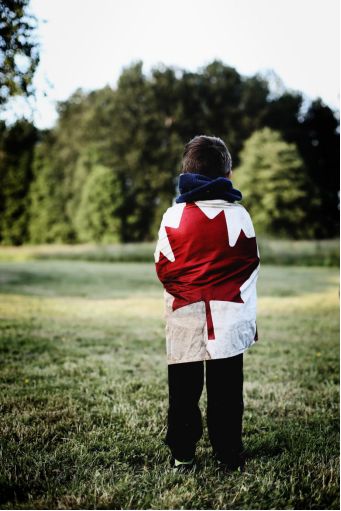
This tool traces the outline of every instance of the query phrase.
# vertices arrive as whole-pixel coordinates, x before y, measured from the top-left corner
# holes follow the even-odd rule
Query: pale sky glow
[[[32,10],[40,21],[45,19],[48,23],[40,23],[41,61],[35,80],[38,95],[34,119],[38,128],[49,127],[56,121],[55,101],[67,99],[76,88],[97,89],[109,84],[114,87],[123,66],[127,66],[134,60],[143,59],[146,74],[158,61],[168,65],[174,65],[193,71],[217,58],[236,69],[241,75],[251,75],[266,69],[274,69],[287,87],[303,91],[311,100],[319,96],[332,108],[339,108],[340,47],[339,40],[339,0],[214,0],[210,2],[200,0],[31,0]],[[19,113],[24,107],[20,101],[11,107]],[[46,77],[54,88],[50,89],[46,82]],[[10,119],[12,114],[8,112],[4,117]],[[43,91],[47,92],[47,97],[43,97]]]

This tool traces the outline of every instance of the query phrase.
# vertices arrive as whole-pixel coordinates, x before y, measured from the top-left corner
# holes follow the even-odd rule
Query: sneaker
[[[181,461],[174,459],[176,458],[171,458],[170,463],[171,469],[175,472],[188,472],[196,468],[195,459],[195,458],[190,459],[192,460],[186,461]]]

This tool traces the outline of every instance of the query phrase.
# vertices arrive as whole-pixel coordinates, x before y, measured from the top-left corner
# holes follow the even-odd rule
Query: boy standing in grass
[[[157,274],[164,287],[169,396],[168,423],[166,442],[171,452],[171,466],[190,470],[195,464],[196,445],[203,433],[201,413],[198,404],[204,386],[204,360],[206,365],[207,411],[207,426],[214,455],[220,468],[224,470],[241,470],[243,466],[242,447],[243,385],[243,352],[258,340],[256,321],[257,300],[256,285],[260,263],[258,247],[251,218],[243,206],[235,202],[242,199],[242,193],[232,187],[232,158],[224,142],[217,137],[198,136],[185,145],[182,162],[182,173],[179,177],[180,195],[163,216],[155,256]]]

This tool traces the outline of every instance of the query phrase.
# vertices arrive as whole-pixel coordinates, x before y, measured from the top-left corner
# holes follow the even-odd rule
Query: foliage
[[[309,182],[304,163],[295,145],[286,143],[279,132],[266,127],[261,130],[255,131],[247,141],[241,154],[241,163],[235,174],[234,185],[241,189],[243,194],[242,204],[250,214],[257,234],[269,234],[279,237],[300,238],[306,235],[311,236],[314,232],[313,226],[309,217],[309,210],[307,204],[311,207],[311,197],[309,193]]]
[[[340,203],[339,197],[340,183],[340,136],[338,120],[331,110],[318,97],[311,105],[301,124],[301,133],[297,140],[297,146],[306,163],[312,186],[310,188],[311,197],[318,206],[313,208],[310,215],[312,223],[316,226],[314,234],[318,239],[340,235],[339,209]]]
[[[33,178],[28,211],[30,243],[76,243],[86,239],[90,241],[100,240],[85,219],[84,190],[96,167],[105,167],[115,175],[120,194],[111,196],[119,202],[111,209],[120,217],[115,220],[119,242],[147,242],[156,238],[162,215],[177,194],[177,182],[181,169],[181,158],[185,143],[198,134],[218,135],[225,140],[232,154],[235,184],[244,171],[238,169],[244,144],[254,132],[267,127],[281,134],[282,143],[290,144],[283,154],[274,154],[283,147],[278,141],[270,151],[280,168],[287,169],[290,159],[294,158],[300,169],[299,176],[291,169],[291,176],[299,180],[288,198],[289,181],[277,175],[274,167],[272,177],[281,186],[285,186],[282,200],[278,190],[268,190],[267,210],[276,216],[268,219],[277,233],[306,238],[332,238],[338,234],[339,217],[338,202],[338,121],[332,111],[320,102],[312,102],[305,115],[301,114],[302,94],[285,91],[276,95],[270,94],[268,80],[258,74],[252,77],[243,77],[233,68],[217,60],[193,72],[162,65],[154,66],[148,75],[143,73],[142,62],[138,61],[123,69],[115,88],[106,87],[88,93],[79,88],[69,99],[58,104],[58,121],[53,128],[42,133],[40,142],[36,148],[32,172]],[[285,209],[280,219],[270,204],[285,208],[295,201],[295,217],[290,209]],[[254,196],[240,186],[244,195],[243,204],[254,202]],[[28,242],[24,236],[18,243]],[[86,224],[90,230],[86,233]]]
[[[194,474],[174,475],[168,469],[169,451],[164,443],[168,400],[166,353],[164,331],[162,286],[157,279],[153,264],[112,264],[59,261],[0,263],[1,296],[0,307],[1,412],[0,418],[1,482],[0,500],[2,509],[326,509],[339,509],[339,274],[338,269],[281,267],[263,267],[257,285],[258,297],[257,320],[259,339],[244,355],[244,401],[243,434],[246,462],[244,474],[227,476],[216,472],[206,426],[206,391],[200,400],[205,434],[198,444],[198,469]]]
[[[119,207],[121,214],[120,241],[137,241],[154,239],[157,233],[162,212],[170,205],[175,194],[178,175],[181,171],[181,159],[184,142],[206,127],[213,130],[218,111],[225,105],[226,115],[222,115],[220,123],[224,128],[224,133],[230,133],[233,146],[233,133],[236,133],[236,149],[241,146],[241,140],[250,133],[258,121],[254,116],[255,104],[260,106],[267,93],[266,84],[256,77],[243,80],[235,70],[217,61],[196,73],[183,72],[180,78],[177,70],[160,65],[152,69],[149,79],[142,73],[142,62],[138,61],[123,70],[115,90],[108,88],[86,94],[81,90],[76,91],[68,101],[58,103],[59,121],[52,131],[54,142],[51,147],[44,140],[40,151],[49,154],[49,158],[44,160],[46,165],[63,169],[61,179],[64,212],[65,232],[71,229],[75,240],[90,239],[90,234],[85,235],[83,222],[82,235],[79,230],[80,224],[76,222],[83,189],[94,165],[102,165],[113,170],[121,184],[122,202]],[[241,120],[243,116],[248,118],[246,131]],[[233,116],[227,116],[227,109],[236,111]],[[254,93],[253,107],[250,88]],[[216,87],[215,97],[210,89]],[[245,112],[239,105],[245,103]],[[234,132],[232,128],[233,118],[235,122]],[[46,169],[45,176],[52,175]],[[227,96],[232,99],[224,103]],[[51,150],[55,160],[51,160]]]
[[[0,243],[6,245],[19,245],[29,241],[29,219],[30,197],[29,193],[31,184],[33,179],[32,167],[34,146],[38,138],[38,132],[36,128],[26,120],[19,120],[8,129],[3,121],[0,124]]]
[[[340,161],[340,150],[339,113],[335,113],[318,98],[312,102],[304,115],[299,112],[302,97],[300,93],[292,93],[286,92],[275,101],[272,101],[264,118],[265,125],[279,131],[287,142],[296,144],[301,156],[305,163],[309,181],[309,192],[312,202],[309,209],[309,217],[315,228],[314,236],[318,238],[327,238],[339,235],[340,224],[339,219]]]
[[[181,144],[178,136],[171,127],[167,126],[166,117],[170,104],[165,111],[158,108],[156,95],[159,100],[162,93],[162,87],[158,87],[158,80],[156,76],[154,85],[142,74],[142,61],[128,68],[124,69],[118,81],[111,123],[111,131],[112,135],[109,139],[112,149],[111,161],[113,166],[113,155],[121,170],[120,177],[124,185],[123,191],[125,198],[125,202],[123,212],[122,241],[132,241],[152,239],[151,228],[157,209],[157,205],[162,203],[174,194],[174,169],[178,163]]]
[[[29,13],[28,8],[29,0],[1,0],[0,9],[0,106],[7,102],[9,98],[18,95],[29,96],[33,94],[32,80],[39,62],[39,47],[35,35],[37,20],[35,16]]]
[[[65,206],[66,193],[64,185],[65,179],[65,170],[58,157],[58,148],[52,133],[47,132],[43,136],[42,143],[36,148],[34,166],[33,170],[34,174],[34,180],[31,188],[30,225],[30,241],[34,243],[73,242],[75,236],[72,226],[68,220],[66,215]]]
[[[80,205],[77,214],[78,234],[80,241],[111,242],[119,241],[121,237],[122,223],[122,215],[120,210],[124,204],[124,198],[122,194],[122,185],[115,171],[103,166],[95,166],[92,171],[84,187]]]

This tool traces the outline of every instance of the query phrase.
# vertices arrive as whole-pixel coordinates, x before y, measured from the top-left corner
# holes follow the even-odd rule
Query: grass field
[[[258,324],[259,341],[246,352],[244,358],[244,444],[246,460],[245,473],[230,475],[216,474],[206,430],[198,446],[198,472],[189,476],[172,474],[168,469],[168,451],[164,443],[168,395],[163,313],[163,292],[152,263],[109,263],[44,260],[40,261],[6,262],[0,263],[1,305],[1,408],[0,493],[2,509],[339,509],[339,271],[335,268],[262,266],[258,283]],[[205,422],[205,398],[203,394],[201,405]]]
[[[111,245],[80,244],[74,245],[40,245],[36,246],[30,245],[15,247],[0,246],[0,261],[7,262],[38,260],[51,260],[55,259],[64,260],[106,262],[154,262],[154,255],[156,241],[140,243],[130,243]],[[334,267],[339,267],[340,261],[340,239],[322,240],[293,240],[269,239],[261,236],[257,238],[262,264]]]

